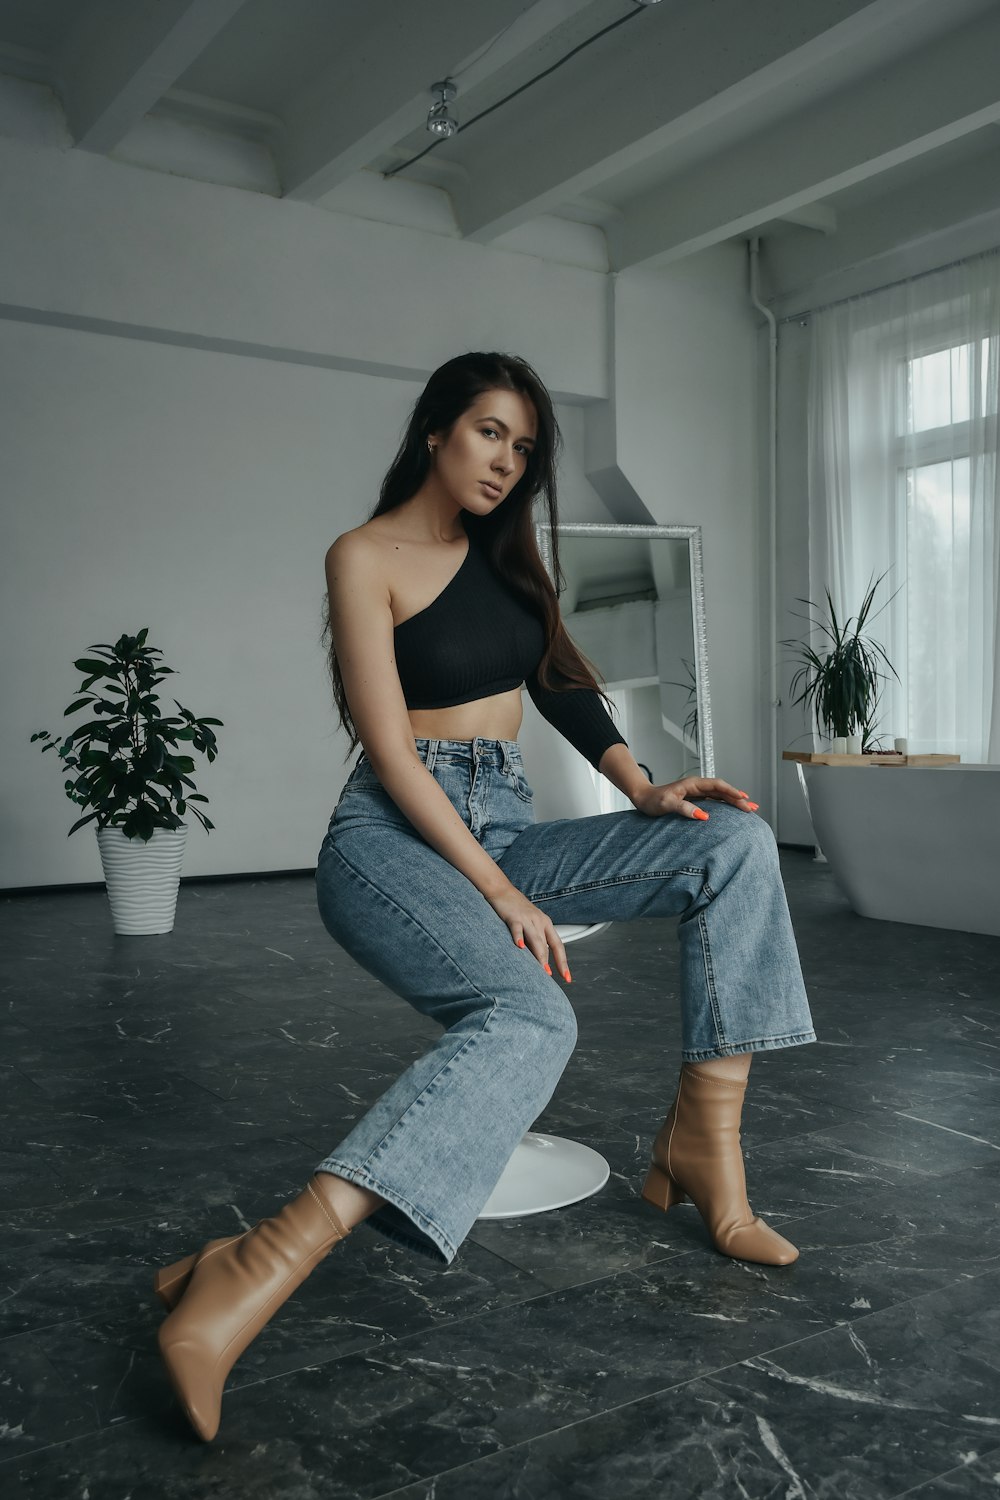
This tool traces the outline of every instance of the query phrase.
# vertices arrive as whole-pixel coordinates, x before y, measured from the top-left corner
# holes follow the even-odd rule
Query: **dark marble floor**
[[[115,939],[100,891],[0,899],[3,1137],[0,1170],[0,1495],[35,1500],[330,1500],[391,1495],[409,1500],[640,1500],[656,1496],[756,1500],[970,1500],[1000,1495],[1000,939],[864,921],[850,913],[826,869],[791,851],[782,858],[821,1043],[759,1058],[744,1129],[752,1202],[802,1248],[793,1268],[752,1267],[716,1255],[689,1205],[662,1216],[638,1197],[651,1138],[662,1119],[677,1068],[675,940],[667,923],[620,924],[572,951],[580,1044],[539,1127],[574,1135],[607,1155],[613,1176],[598,1197],[546,1216],[478,1225],[447,1272],[361,1229],[319,1269],[243,1357],[230,1380],[219,1440],[202,1446],[180,1417],[155,1353],[151,1268],[272,1211],[429,1037],[429,1027],[336,951],[320,925],[307,878],[184,885],[173,935]]]

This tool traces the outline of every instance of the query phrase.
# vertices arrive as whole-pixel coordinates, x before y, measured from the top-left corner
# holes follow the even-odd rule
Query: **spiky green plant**
[[[882,644],[863,635],[878,588],[886,576],[885,572],[870,583],[856,619],[849,617],[842,623],[838,620],[830,592],[826,589],[827,613],[825,618],[810,599],[797,599],[816,615],[796,615],[810,624],[810,638],[817,629],[826,640],[818,651],[809,640],[786,639],[780,643],[795,650],[800,664],[790,684],[793,705],[804,703],[813,711],[818,728],[834,737],[861,733],[863,751],[873,734],[882,685],[888,678],[886,669],[899,680]]]
[[[95,820],[99,829],[119,826],[125,835],[148,842],[156,829],[180,829],[184,813],[191,812],[209,832],[215,825],[192,804],[208,802],[189,777],[195,766],[193,758],[177,752],[180,742],[188,741],[211,762],[217,757],[217,742],[211,727],[223,723],[218,718],[197,718],[174,699],[180,717],[162,717],[155,686],[174,670],[157,663],[163,652],[146,645],[147,626],[135,636],[122,635],[113,646],[102,642],[87,648],[95,655],[77,660],[73,666],[85,675],[77,696],[64,711],[64,718],[90,705],[96,718],[79,725],[62,741],[45,730],[32,734],[31,741],[43,740],[42,752],[56,748],[66,770],[76,773],[63,784],[70,801],[92,810],[73,825],[68,834]],[[100,682],[98,693],[89,691]]]
[[[686,672],[686,681],[664,680],[665,685],[672,685],[686,690],[688,711],[681,730],[691,741],[696,749],[698,745],[698,725],[697,680],[694,663],[682,658],[681,663]]]

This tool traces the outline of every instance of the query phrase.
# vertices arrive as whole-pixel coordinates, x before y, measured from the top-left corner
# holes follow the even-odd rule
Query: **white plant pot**
[[[831,753],[843,755],[847,753],[847,740],[844,736],[832,737],[831,744]]]
[[[847,748],[846,753],[859,756],[862,752],[862,736],[858,735],[850,735],[846,737],[846,744]]]
[[[173,929],[187,827],[174,830],[156,829],[148,842],[126,837],[120,828],[106,828],[98,831],[97,836],[115,932],[124,935],[168,933]]]

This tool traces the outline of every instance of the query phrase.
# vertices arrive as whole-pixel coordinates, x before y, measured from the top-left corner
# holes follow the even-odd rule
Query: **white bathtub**
[[[868,917],[1000,936],[1000,765],[957,765],[945,767],[839,766],[798,764],[798,772],[818,843],[854,911]]]

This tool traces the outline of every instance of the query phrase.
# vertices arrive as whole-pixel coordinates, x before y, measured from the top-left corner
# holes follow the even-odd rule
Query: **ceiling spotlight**
[[[426,128],[430,133],[443,138],[451,137],[459,131],[459,123],[449,112],[449,103],[456,97],[457,89],[455,83],[449,79],[434,83],[431,87],[431,93],[437,97],[427,116]]]

